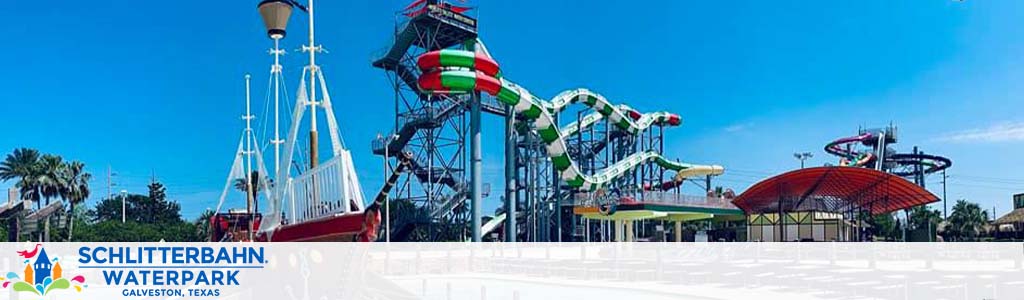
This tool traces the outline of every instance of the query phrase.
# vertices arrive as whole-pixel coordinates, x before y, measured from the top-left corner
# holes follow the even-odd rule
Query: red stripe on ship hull
[[[365,219],[364,213],[350,213],[348,214],[340,214],[296,224],[283,225],[274,231],[269,240],[266,235],[261,235],[258,240],[262,241],[285,242],[353,242],[357,241],[357,236],[363,231]]]

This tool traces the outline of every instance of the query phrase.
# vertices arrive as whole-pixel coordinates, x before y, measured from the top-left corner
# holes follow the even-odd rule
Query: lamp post
[[[809,158],[813,157],[813,154],[809,152],[804,152],[800,153],[795,153],[793,154],[796,159],[800,161],[800,168],[803,169],[805,165],[805,160],[809,159]]]
[[[284,0],[264,0],[258,4],[258,9],[267,31],[268,37],[274,41],[274,48],[269,51],[274,57],[274,63],[271,68],[271,79],[274,91],[274,138],[271,142],[274,146],[274,174],[280,173],[280,146],[284,141],[280,139],[280,91],[282,68],[279,61],[281,56],[285,53],[279,46],[280,40],[286,36],[286,28],[294,5],[292,1]]]
[[[122,190],[120,191],[122,198],[122,223],[126,223],[126,206],[127,190]]]

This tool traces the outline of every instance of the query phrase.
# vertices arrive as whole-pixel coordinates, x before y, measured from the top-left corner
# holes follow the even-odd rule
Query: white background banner
[[[568,243],[561,244],[371,243],[178,244],[172,243],[48,243],[34,250],[35,244],[4,243],[0,248],[0,274],[5,282],[0,299],[269,299],[292,300],[340,299],[676,299],[1024,299],[1024,246],[1014,243]],[[138,282],[146,275],[146,284],[107,283],[111,272],[135,272]],[[238,284],[197,282],[198,274],[231,273]],[[15,286],[38,288],[36,275],[50,273],[50,286],[57,286],[40,295],[30,290],[16,291]],[[60,263],[60,277],[71,285],[63,289],[53,278]],[[50,265],[37,265],[44,250]],[[222,250],[232,258],[217,261]],[[181,283],[185,273],[192,273],[189,283]]]

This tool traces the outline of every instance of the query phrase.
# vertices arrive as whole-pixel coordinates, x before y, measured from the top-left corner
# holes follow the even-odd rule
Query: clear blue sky
[[[792,152],[813,151],[812,166],[836,161],[821,150],[826,141],[853,134],[859,126],[874,127],[895,122],[901,129],[901,151],[917,145],[929,152],[952,157],[949,199],[968,198],[1002,214],[1008,210],[1013,192],[1023,192],[1024,101],[1019,100],[1024,88],[1024,1],[880,1],[829,3],[801,1],[743,1],[722,3],[690,1],[477,1],[481,37],[502,66],[504,75],[545,98],[569,88],[586,87],[641,110],[669,110],[683,115],[685,125],[668,131],[667,155],[690,162],[723,164],[728,172],[717,182],[740,191],[763,177],[797,167]],[[180,202],[188,218],[216,204],[242,126],[243,74],[252,72],[255,114],[261,119],[270,59],[265,50],[270,46],[253,1],[152,2],[114,1],[10,1],[0,12],[5,62],[0,78],[0,152],[26,146],[85,162],[94,176],[92,202],[104,195],[107,164],[117,172],[115,189],[143,193],[152,172],[167,185],[170,197]],[[384,74],[369,63],[389,43],[395,11],[410,1],[381,1],[319,1],[317,37],[331,52],[321,57],[347,145],[352,150],[368,196],[382,183],[380,160],[369,152],[369,140],[392,126],[393,95]],[[502,135],[500,119],[485,121],[485,176],[500,191]],[[284,58],[289,94],[293,95],[305,57],[294,50],[303,42],[305,16],[295,15],[284,45],[291,52]],[[940,193],[937,175],[928,179],[932,191]],[[498,204],[497,192],[487,199],[488,211]]]

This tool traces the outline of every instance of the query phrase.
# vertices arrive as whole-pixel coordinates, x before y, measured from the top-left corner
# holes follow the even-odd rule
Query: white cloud
[[[936,140],[952,142],[1009,142],[1024,141],[1024,122],[1005,122],[990,126],[986,128],[979,128],[949,133]]]
[[[743,131],[749,128],[754,124],[750,123],[743,123],[741,124],[735,124],[724,128],[725,132],[733,133]]]

